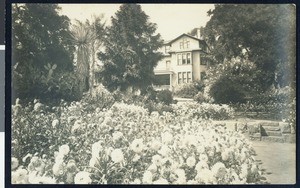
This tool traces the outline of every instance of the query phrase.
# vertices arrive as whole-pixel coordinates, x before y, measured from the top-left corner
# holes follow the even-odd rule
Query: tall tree
[[[296,26],[295,24],[296,14],[294,5],[272,4],[238,4],[233,5],[217,4],[214,9],[208,12],[211,18],[204,29],[203,34],[211,49],[212,57],[215,62],[221,63],[226,59],[239,56],[248,56],[250,61],[254,62],[261,71],[258,76],[260,82],[265,83],[264,89],[273,84],[280,84],[281,86],[288,85],[291,81],[295,80],[295,56]]]
[[[99,16],[93,15],[92,20],[92,21],[87,20],[86,22],[87,26],[92,32],[94,35],[93,39],[91,42],[90,48],[91,54],[90,76],[90,92],[92,92],[95,80],[95,72],[96,60],[96,56],[103,44],[103,39],[105,32],[105,22],[103,22],[103,17],[104,15],[103,14]]]
[[[37,97],[38,91],[39,89],[36,87],[40,85],[40,80],[39,76],[45,71],[45,65],[58,66],[55,70],[56,72],[73,71],[73,56],[74,48],[69,39],[69,21],[68,17],[59,15],[58,12],[61,9],[55,4],[13,4],[12,9],[12,54],[13,76],[13,94],[17,97],[24,98]]]
[[[104,32],[104,23],[102,23],[102,16],[94,16],[93,21],[86,20],[86,22],[82,22],[76,19],[76,24],[72,25],[71,34],[73,38],[73,41],[76,47],[76,58],[77,72],[79,77],[80,83],[80,91],[82,92],[92,90],[94,83],[94,74],[95,58],[96,52],[102,44],[102,39]]]
[[[125,90],[129,87],[136,89],[140,89],[143,93],[152,82],[154,77],[153,69],[157,64],[161,57],[161,53],[157,52],[158,48],[163,44],[159,34],[155,34],[156,28],[156,24],[149,22],[149,17],[142,10],[140,5],[134,4],[123,4],[117,12],[115,16],[111,18],[112,25],[107,28],[107,34],[104,41],[105,51],[99,53],[99,58],[103,63],[103,68],[101,72],[103,85],[112,91],[118,89]]]

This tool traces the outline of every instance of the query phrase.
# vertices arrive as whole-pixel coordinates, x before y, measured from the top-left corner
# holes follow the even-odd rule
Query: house
[[[154,87],[157,90],[168,89],[172,91],[177,87],[183,84],[189,83],[198,80],[202,80],[205,75],[205,72],[208,66],[207,56],[208,52],[208,47],[205,41],[201,39],[200,30],[199,28],[196,36],[192,36],[187,34],[183,34],[170,41],[165,42],[163,46],[160,50],[163,54],[163,58],[159,61],[157,65],[154,69],[155,78]]]

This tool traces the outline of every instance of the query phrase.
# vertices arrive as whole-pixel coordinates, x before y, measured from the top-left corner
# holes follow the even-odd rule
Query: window
[[[182,54],[177,54],[177,59],[178,65],[181,65],[182,63]]]
[[[185,38],[182,40],[183,41],[179,43],[180,47],[180,49],[188,49],[190,45],[190,41],[186,41],[188,40]]]
[[[182,64],[186,64],[186,53],[183,53],[182,56]]]
[[[180,42],[180,49],[183,49],[184,47],[184,43],[182,42]]]
[[[182,73],[180,71],[178,74],[178,84],[181,84],[182,82]]]
[[[177,54],[177,63],[178,65],[187,64],[191,64],[191,53],[179,53],[181,54]]]
[[[170,46],[165,46],[165,53],[168,53],[170,50]]]
[[[186,47],[188,50],[190,42],[188,41],[186,41]]]
[[[201,72],[200,74],[201,80],[205,79],[206,75],[206,72]]]
[[[178,84],[187,83],[191,83],[192,81],[192,72],[188,71],[190,72],[179,72],[178,75]]]
[[[193,82],[192,81],[192,76],[191,72],[187,72],[187,83]]]
[[[170,64],[171,62],[170,61],[166,61],[166,69],[170,69]]]
[[[182,74],[183,80],[182,78],[184,84],[185,82],[186,84],[186,72],[183,72]]]
[[[191,54],[189,53],[187,53],[187,64],[191,64]]]

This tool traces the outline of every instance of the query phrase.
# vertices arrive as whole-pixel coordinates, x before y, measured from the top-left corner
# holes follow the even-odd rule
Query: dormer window
[[[188,49],[190,46],[190,41],[189,41],[185,38],[181,40],[183,41],[179,43],[180,47],[180,49]]]
[[[168,53],[170,50],[170,46],[165,46],[165,53]]]
[[[184,49],[184,43],[182,42],[180,42],[180,49]]]

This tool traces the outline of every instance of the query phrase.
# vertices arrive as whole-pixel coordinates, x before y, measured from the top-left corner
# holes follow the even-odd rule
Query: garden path
[[[250,140],[254,149],[256,153],[255,157],[257,161],[261,166],[263,170],[263,175],[266,179],[265,182],[272,184],[296,184],[296,143],[290,143],[268,142],[262,141]],[[226,128],[234,130],[233,123]]]
[[[268,183],[275,184],[296,184],[296,143],[283,143],[271,142],[255,141],[251,141],[254,149],[257,155],[256,158],[257,162],[261,164],[263,171],[263,175]]]

